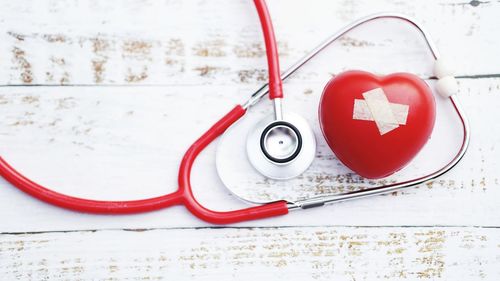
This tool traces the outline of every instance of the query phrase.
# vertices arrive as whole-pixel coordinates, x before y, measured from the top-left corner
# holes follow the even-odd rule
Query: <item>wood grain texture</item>
[[[4,102],[0,107],[5,117],[0,123],[1,154],[15,167],[36,181],[62,192],[77,196],[99,199],[127,199],[151,197],[173,191],[176,185],[178,163],[189,144],[239,98],[234,96],[233,87],[173,87],[5,87],[0,90]],[[500,102],[498,92],[500,78],[484,79],[460,79],[461,95],[475,132],[470,149],[463,162],[447,175],[424,186],[382,197],[350,202],[305,212],[297,212],[282,218],[247,223],[246,225],[467,225],[499,226],[500,218],[497,209],[499,205],[498,158],[499,127],[483,121],[497,118],[496,105]],[[36,201],[3,182],[0,197],[4,231],[26,231],[90,229],[113,227],[124,228],[145,227],[192,226],[205,224],[187,215],[182,207],[138,216],[113,217],[78,214],[58,209]],[[283,195],[294,198],[336,193],[381,184],[383,181],[367,181],[353,174],[339,163],[323,141],[319,147],[318,156],[312,167],[300,178],[287,182],[276,182],[257,177],[249,177],[251,169],[244,170],[241,176],[245,180],[242,192],[248,199],[253,196],[272,197]],[[195,194],[202,203],[215,210],[227,210],[247,206],[229,193],[219,180],[214,166],[216,145],[212,145],[200,158],[193,169],[193,186]],[[459,127],[448,132],[445,127],[458,124],[448,104],[441,104],[439,108],[440,127],[436,127],[434,138],[439,141],[434,149],[429,149],[421,159],[408,167],[405,175],[418,175],[441,164],[442,158],[449,159],[456,148],[453,140],[460,140]],[[316,134],[320,135],[315,112],[307,109],[315,107],[323,84],[293,85],[286,86],[298,95],[289,95],[288,104],[313,123]],[[268,114],[268,104],[264,103],[249,116]],[[192,92],[190,99],[179,99],[187,88]],[[246,162],[244,152],[234,162]],[[401,180],[400,174],[385,181]],[[197,124],[187,131],[185,124]],[[305,88],[312,89],[312,93],[303,94]],[[37,213],[25,206],[36,206]],[[15,220],[7,219],[16,214],[19,218]],[[67,224],[68,219],[75,223]]]
[[[337,29],[359,17],[379,11],[398,11],[419,19],[431,33],[441,51],[455,64],[460,85],[460,95],[471,120],[474,135],[467,156],[452,172],[429,184],[388,195],[299,212],[278,218],[240,224],[233,228],[213,228],[191,216],[183,207],[133,216],[97,216],[67,211],[41,203],[0,180],[0,280],[253,280],[257,279],[378,280],[500,280],[500,180],[500,128],[497,124],[500,86],[499,27],[500,2],[447,0],[432,1],[358,0],[268,0],[278,39],[283,70]],[[34,0],[4,1],[0,7],[0,154],[29,177],[64,193],[98,199],[134,199],[158,195],[175,190],[178,163],[189,144],[235,103],[242,102],[267,79],[265,56],[260,28],[251,1],[243,0],[116,0],[102,1],[68,0],[40,1]],[[320,136],[315,109],[324,84],[335,74],[348,69],[361,69],[381,74],[403,71],[415,73],[432,85],[432,59],[417,31],[391,19],[356,28],[286,82],[287,108],[305,116]],[[316,161],[307,173],[285,185],[249,175],[239,186],[246,199],[287,197],[301,198],[347,191],[396,180],[401,176],[412,176],[442,164],[457,145],[460,134],[450,105],[438,99],[438,122],[430,146],[403,174],[380,181],[365,181],[342,166],[321,139]],[[249,206],[232,195],[221,183],[214,166],[216,145],[211,145],[194,166],[193,177],[194,194],[206,206],[220,211]],[[270,104],[264,102],[253,109],[249,118],[259,118],[271,112]]]
[[[71,1],[51,2],[31,0],[27,1],[7,1],[0,11],[4,31],[0,33],[0,84],[171,84],[227,84],[265,82],[267,78],[262,38],[256,15],[251,2],[242,0],[234,1],[221,0],[211,1],[130,1],[125,4],[121,1]],[[340,27],[361,16],[380,11],[398,11],[418,18],[431,32],[440,48],[456,65],[458,75],[485,75],[500,73],[500,58],[496,55],[498,24],[495,19],[500,12],[500,3],[493,1],[465,3],[459,0],[423,1],[416,2],[383,0],[373,1],[322,1],[276,0],[269,3],[274,20],[283,67],[289,65]],[[389,21],[381,21],[363,27],[349,34],[333,46],[322,58],[333,63],[316,65],[313,71],[302,72],[300,76],[309,80],[317,76],[318,72],[335,73],[350,68],[361,68],[378,72],[409,71],[427,77],[432,74],[423,62],[428,56],[422,41],[410,27]]]
[[[498,280],[500,276],[500,229],[474,228],[380,228],[310,227],[312,228],[186,229],[133,231],[109,231],[3,235],[0,239],[0,274],[7,280],[192,280],[305,280]]]

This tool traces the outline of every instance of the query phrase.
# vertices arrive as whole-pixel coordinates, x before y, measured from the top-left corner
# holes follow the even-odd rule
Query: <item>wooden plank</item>
[[[76,0],[61,2],[31,0],[6,2],[0,11],[0,84],[125,84],[200,85],[253,83],[265,81],[267,76],[261,32],[251,1],[218,0],[214,1],[136,1],[125,2],[117,0],[102,2]],[[420,1],[365,0],[361,1],[305,1],[275,0],[269,3],[278,38],[283,67],[290,65],[318,43],[342,26],[359,17],[383,10],[402,12],[420,19],[437,40],[437,44],[456,65],[458,75],[486,75],[500,73],[500,59],[497,55],[497,47],[500,43],[496,21],[500,8],[498,1],[473,1],[469,3],[460,0]],[[431,76],[429,55],[421,38],[407,26],[390,21],[374,23],[361,28],[339,41],[309,68],[300,73],[298,77],[308,81],[324,74],[337,73],[348,68],[361,68],[381,73],[408,71],[427,77]]]
[[[252,87],[214,86],[209,88],[202,86],[165,87],[1,87],[0,92],[0,109],[5,117],[0,120],[0,153],[15,167],[34,180],[64,193],[96,199],[138,199],[162,194],[175,190],[178,163],[190,143],[236,102],[242,100],[233,93],[239,92],[238,96],[246,96]],[[498,126],[492,126],[487,120],[497,120],[496,105],[500,102],[498,93],[500,78],[485,79],[460,79],[461,97],[469,115],[474,133],[470,150],[461,164],[452,172],[428,185],[387,196],[367,199],[293,214],[286,217],[248,223],[244,225],[462,225],[499,226],[498,199],[500,194],[498,174],[500,154],[497,146],[500,134]],[[2,181],[0,191],[0,218],[2,231],[72,230],[77,229],[169,227],[176,226],[199,226],[204,224],[191,216],[181,207],[150,214],[118,217],[78,214],[46,205],[29,197]],[[290,95],[288,108],[304,115],[312,124],[320,142],[318,157],[311,169],[301,178],[283,184],[250,177],[244,190],[251,200],[254,195],[273,197],[283,193],[290,198],[307,197],[323,194],[336,193],[380,184],[384,181],[365,181],[350,172],[339,163],[321,139],[315,109],[324,83],[313,83],[306,85],[292,83],[287,85]],[[215,144],[202,154],[193,171],[194,192],[202,203],[215,210],[225,210],[248,206],[232,196],[219,180],[214,166]],[[460,134],[450,107],[438,98],[439,108],[438,123],[431,142],[435,147],[426,151],[420,160],[408,168],[406,176],[421,173],[451,156]],[[249,116],[261,116],[270,113],[269,103],[263,102]],[[235,159],[235,163],[245,161],[244,154]],[[242,172],[242,179],[252,171],[247,170]],[[400,176],[388,180],[399,180]]]
[[[6,235],[0,236],[0,275],[7,280],[227,280],[250,280],[263,279],[284,280],[439,280],[498,280],[500,276],[500,230],[496,228],[404,228],[310,227],[312,228],[200,229],[148,230],[144,231],[99,231]]]
[[[461,94],[474,131],[471,147],[464,161],[452,172],[428,185],[388,195],[290,214],[284,217],[241,224],[234,228],[212,228],[193,217],[182,207],[133,216],[99,216],[70,212],[41,203],[0,180],[0,280],[214,280],[297,279],[338,280],[500,280],[499,150],[500,130],[493,122],[498,119],[500,58],[497,54],[500,39],[497,35],[500,1],[401,1],[386,0],[328,1],[268,0],[280,47],[282,68],[286,68],[338,28],[359,17],[385,9],[405,13],[422,21],[444,54],[454,62],[459,76],[478,79],[460,79]],[[178,163],[188,145],[234,103],[240,102],[268,79],[261,33],[251,1],[218,0],[48,1],[27,0],[2,3],[0,15],[0,154],[31,178],[64,193],[96,199],[135,199],[163,194],[175,189]],[[417,32],[395,21],[381,21],[361,28],[345,36],[286,83],[287,108],[305,116],[320,136],[315,110],[322,88],[331,75],[353,67],[383,74],[398,71],[412,72],[426,79],[432,76],[432,60]],[[304,176],[285,184],[265,180],[242,168],[235,185],[246,200],[283,197],[289,199],[341,192],[384,182],[363,180],[343,167],[320,139],[318,159]],[[386,180],[419,174],[442,164],[456,146],[460,135],[448,104],[438,99],[438,124],[428,146],[406,171]],[[197,198],[210,209],[225,210],[249,206],[232,196],[219,180],[214,166],[215,144],[202,154],[194,168],[193,183]],[[237,136],[251,121],[271,112],[268,102],[260,105],[230,133]],[[23,85],[68,85],[72,87],[27,87]],[[228,166],[245,162],[240,154]]]

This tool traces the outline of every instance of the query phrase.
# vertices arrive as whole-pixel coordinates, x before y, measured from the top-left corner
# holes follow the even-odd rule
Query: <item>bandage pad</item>
[[[363,93],[364,100],[358,99],[354,99],[353,116],[353,120],[375,121],[380,134],[383,135],[399,127],[399,125],[405,125],[409,109],[408,105],[394,103],[390,103],[387,98],[387,97],[382,88],[377,88]]]

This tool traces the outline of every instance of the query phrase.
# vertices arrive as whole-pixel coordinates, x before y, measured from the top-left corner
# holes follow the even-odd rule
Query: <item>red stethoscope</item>
[[[247,109],[259,101],[267,94],[274,103],[274,116],[259,125],[254,136],[249,136],[249,139],[255,139],[255,146],[249,145],[248,150],[259,150],[263,153],[249,153],[258,156],[250,161],[259,172],[268,177],[278,179],[285,179],[293,177],[303,172],[314,158],[315,148],[314,136],[306,124],[292,114],[283,114],[281,101],[283,97],[282,80],[286,79],[307,62],[337,39],[355,27],[378,18],[394,18],[403,20],[415,26],[422,34],[437,63],[435,68],[438,73],[446,72],[446,66],[440,64],[437,50],[424,29],[413,20],[398,14],[377,14],[359,20],[345,27],[333,35],[313,50],[284,73],[280,74],[277,48],[271,20],[264,0],[254,0],[263,30],[269,69],[269,82],[252,95],[250,99],[244,103],[236,106],[193,143],[184,156],[180,165],[178,179],[179,188],[175,192],[162,196],[142,200],[122,201],[103,201],[78,198],[59,193],[35,183],[17,171],[0,156],[0,174],[14,186],[34,197],[53,205],[77,211],[100,214],[128,214],[152,211],[176,205],[184,205],[192,214],[205,221],[217,224],[227,224],[287,214],[290,210],[310,208],[336,202],[392,192],[404,188],[418,185],[442,175],[454,167],[463,157],[469,144],[470,132],[468,122],[453,91],[454,87],[449,75],[436,75],[445,76],[439,93],[449,98],[463,126],[463,139],[460,149],[450,162],[435,172],[412,180],[342,194],[321,196],[292,202],[283,200],[238,210],[223,212],[213,211],[202,206],[195,198],[191,189],[190,176],[192,166],[199,153],[223,133],[246,113]]]

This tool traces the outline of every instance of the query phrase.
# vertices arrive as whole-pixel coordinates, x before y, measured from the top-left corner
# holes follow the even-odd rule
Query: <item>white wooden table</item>
[[[281,51],[282,69],[287,67],[338,28],[359,17],[379,11],[398,11],[420,19],[431,32],[442,52],[456,64],[461,97],[472,122],[473,136],[468,155],[453,171],[432,183],[388,195],[294,213],[286,216],[216,228],[197,219],[180,207],[140,215],[100,216],[67,211],[39,202],[0,179],[0,280],[230,280],[307,280],[500,280],[500,112],[500,3],[496,1],[430,0],[426,1],[362,0],[330,1],[268,0]],[[95,199],[140,199],[174,191],[179,160],[192,141],[234,104],[243,101],[267,79],[265,56],[256,14],[251,0],[175,0],[87,1],[83,0],[25,1],[0,1],[0,154],[32,179],[63,193]],[[325,82],[340,71],[355,68],[383,74],[399,71],[413,72],[433,84],[430,56],[416,30],[388,19],[368,25],[348,34],[286,83],[289,107],[305,115],[318,132],[315,107]],[[253,186],[264,186],[259,196],[277,196],[281,191],[294,198],[351,190],[359,186],[376,185],[381,181],[365,181],[343,168],[321,140],[317,160],[308,173],[287,185],[251,178],[247,184],[250,198]],[[223,187],[214,168],[215,144],[202,154],[193,171],[194,193],[203,204],[218,211],[246,206]],[[456,121],[444,104],[438,117],[442,120],[431,140],[452,152],[454,137],[441,133]],[[418,174],[444,160],[448,152],[430,153],[422,165],[409,166],[409,173]],[[266,102],[254,112],[258,115],[272,110]]]

